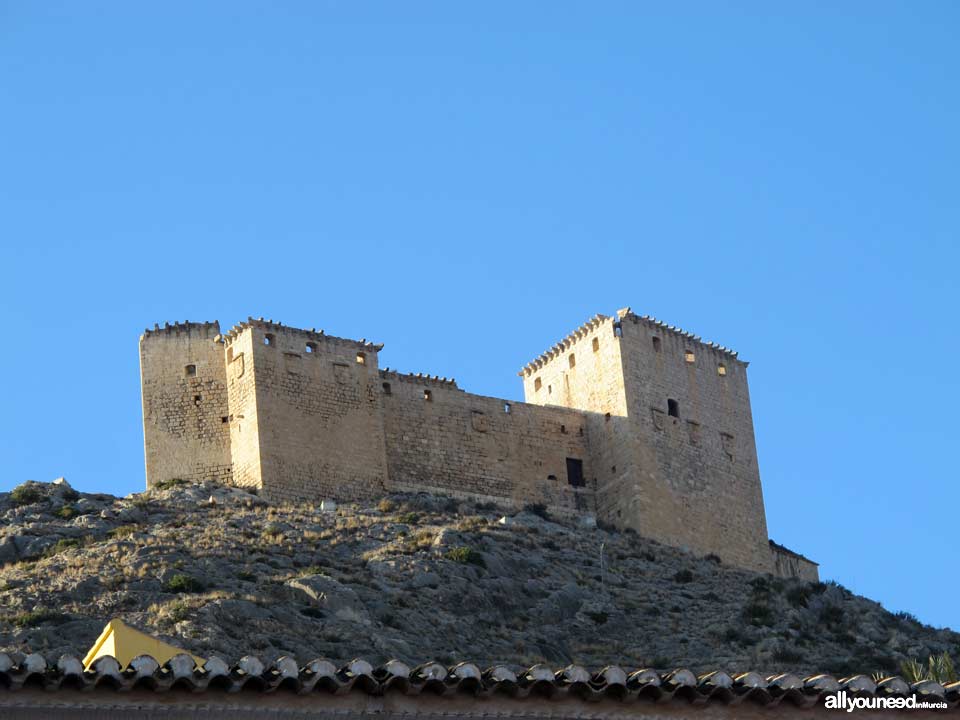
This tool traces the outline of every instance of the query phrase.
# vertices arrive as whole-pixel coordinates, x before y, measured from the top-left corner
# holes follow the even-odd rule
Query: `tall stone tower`
[[[261,489],[264,496],[273,501],[319,500],[336,497],[371,497],[384,493],[387,477],[383,414],[377,355],[381,346],[251,318],[233,328],[224,338],[235,485]]]
[[[146,466],[148,485],[169,479],[230,481],[232,472],[229,420],[223,346],[218,323],[193,323],[187,322],[146,330],[140,339],[140,358]]]
[[[636,316],[627,307],[614,318],[598,315],[521,371],[526,402],[575,408],[586,412],[589,437],[591,480],[595,485],[598,518],[615,526],[634,528],[639,534],[704,554],[712,552],[737,565],[763,571],[772,570],[746,374],[747,365],[732,352],[651,319]]]

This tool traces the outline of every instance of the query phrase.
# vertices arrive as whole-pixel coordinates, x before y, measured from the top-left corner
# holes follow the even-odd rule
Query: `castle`
[[[251,318],[222,335],[218,323],[178,323],[147,331],[139,338],[147,486],[173,479],[217,481],[254,489],[271,501],[364,500],[392,492],[424,491],[515,507],[541,503],[554,514],[588,517],[748,569],[817,580],[817,564],[768,540],[746,373],[747,365],[732,351],[625,308],[612,316],[596,315],[521,370],[526,403],[468,394],[451,379],[400,373],[378,367],[381,346]]]

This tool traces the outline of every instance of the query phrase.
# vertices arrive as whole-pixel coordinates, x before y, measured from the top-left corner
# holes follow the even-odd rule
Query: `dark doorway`
[[[582,460],[573,458],[567,458],[566,461],[568,481],[571,486],[576,487],[584,487],[585,483],[583,473],[583,465]]]

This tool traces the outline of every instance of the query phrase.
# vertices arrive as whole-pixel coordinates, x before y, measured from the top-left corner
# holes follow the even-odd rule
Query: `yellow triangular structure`
[[[186,653],[192,656],[198,667],[202,667],[206,661],[181,649],[150,636],[131,627],[119,619],[113,619],[105,627],[97,640],[88,652],[83,661],[84,669],[89,669],[98,658],[105,656],[112,656],[117,660],[122,668],[126,668],[132,659],[140,655],[149,655],[162,665],[177,654]]]

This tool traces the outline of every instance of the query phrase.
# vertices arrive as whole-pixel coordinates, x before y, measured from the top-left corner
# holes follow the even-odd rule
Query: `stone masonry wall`
[[[615,319],[598,314],[527,366],[521,373],[526,401],[540,405],[566,407],[582,411],[587,430],[590,483],[597,490],[595,499],[598,517],[608,522],[616,522],[609,508],[619,502],[609,484],[609,474],[628,465],[632,446],[624,440],[630,435],[622,430],[627,412],[627,402],[622,379],[623,373],[620,343],[615,331]]]
[[[465,393],[452,383],[392,373],[381,373],[388,469],[391,489],[406,491],[437,491],[443,494],[518,507],[541,502],[555,512],[570,514],[594,514],[593,487],[589,480],[586,434],[583,413],[561,408],[547,408]],[[568,476],[568,458],[583,463],[583,485],[573,487]]]
[[[253,362],[261,476],[264,496],[272,500],[362,499],[384,494],[387,477],[376,345],[255,321],[242,331],[249,336]]]
[[[140,340],[140,356],[147,487],[170,479],[230,481],[232,476],[226,387],[222,346],[218,340],[219,326],[215,323],[178,323],[145,331]]]
[[[526,398],[529,402],[578,408],[586,413],[592,472],[595,479],[598,518],[619,527],[632,527],[645,536],[704,554],[714,553],[734,564],[768,572],[771,567],[746,378],[746,366],[732,354],[645,321],[623,309],[616,318],[596,316],[522,370]],[[678,417],[670,416],[669,399],[675,400]],[[692,351],[693,363],[687,363],[685,352]],[[724,375],[717,374],[722,363]]]
[[[774,574],[786,578],[797,578],[811,582],[819,582],[818,564],[771,541],[770,546]]]
[[[626,472],[612,478],[619,487],[616,495],[625,500],[615,509],[619,521],[650,537],[704,554],[713,553],[736,565],[762,571],[772,570],[745,365],[733,354],[627,312],[621,319],[621,342],[628,409],[630,443],[634,457]]]
[[[228,392],[231,456],[233,468],[233,484],[242,487],[256,489],[263,488],[260,457],[260,427],[256,399],[255,371],[253,347],[253,334],[249,332],[232,332],[226,336],[223,363],[225,361]]]

